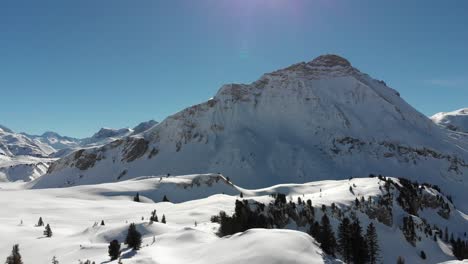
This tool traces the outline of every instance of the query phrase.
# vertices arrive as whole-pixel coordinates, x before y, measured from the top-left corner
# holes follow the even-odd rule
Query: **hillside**
[[[62,263],[73,263],[80,259],[89,259],[100,263],[108,260],[107,245],[112,239],[124,240],[129,223],[135,222],[138,230],[143,234],[143,247],[137,252],[132,252],[123,245],[122,263],[196,263],[200,264],[225,263],[339,263],[322,252],[317,243],[307,233],[313,221],[320,221],[324,213],[328,215],[335,235],[341,218],[346,217],[359,220],[364,229],[371,222],[376,226],[381,250],[380,257],[383,263],[395,263],[397,256],[404,256],[406,263],[436,263],[453,260],[450,243],[443,241],[445,227],[455,238],[460,237],[466,240],[463,232],[468,230],[468,216],[460,211],[435,187],[428,185],[414,185],[391,178],[359,178],[337,181],[324,181],[301,184],[283,184],[261,189],[245,189],[227,181],[225,177],[215,174],[200,175],[143,177],[123,182],[52,189],[30,190],[24,185],[10,183],[1,185],[0,206],[9,210],[0,210],[0,230],[5,237],[0,242],[0,256],[7,256],[13,243],[19,243],[25,263],[49,263],[53,255]],[[220,225],[211,221],[212,217],[224,210],[229,216],[235,212],[235,201],[244,199],[255,209],[259,203],[265,204],[264,215],[271,218],[269,211],[274,200],[272,194],[284,193],[288,203],[279,206],[288,214],[281,214],[280,223],[272,229],[254,229],[221,238],[215,235]],[[403,231],[403,221],[409,217],[413,218],[416,238],[412,243]],[[50,239],[42,236],[43,227],[34,227],[40,217],[52,226],[53,235]],[[310,199],[314,213],[309,216],[300,212],[306,208],[295,201]],[[164,214],[168,224],[156,222],[150,224],[148,219],[152,210],[157,211],[160,220]],[[426,252],[427,258],[424,262],[420,257],[420,251]],[[420,189],[413,197],[410,193],[413,187]],[[138,192],[141,202],[133,202],[134,197]],[[171,202],[161,202],[165,195]],[[412,205],[408,204],[409,200],[417,202]],[[411,216],[407,210],[415,210]],[[295,209],[290,211],[293,202]],[[101,219],[106,223],[100,226]]]

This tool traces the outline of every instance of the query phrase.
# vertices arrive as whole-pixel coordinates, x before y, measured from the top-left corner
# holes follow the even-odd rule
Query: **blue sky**
[[[214,95],[222,84],[234,82],[248,83],[257,79],[261,74],[302,61],[308,61],[321,54],[336,53],[349,59],[354,66],[378,79],[382,79],[401,93],[403,98],[424,114],[429,115],[441,111],[449,111],[468,106],[468,1],[458,0],[449,1],[301,0],[141,0],[82,0],[78,1],[48,0],[8,0],[0,2],[0,96],[1,100],[0,123],[15,130],[38,134],[50,129],[74,137],[86,137],[102,127],[127,127],[149,119],[159,120],[190,105],[204,101]]]

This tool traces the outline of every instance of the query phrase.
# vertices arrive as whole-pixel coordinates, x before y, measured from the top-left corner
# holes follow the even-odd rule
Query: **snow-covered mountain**
[[[21,133],[24,135],[32,139],[34,139],[53,148],[57,151],[59,150],[78,147],[80,144],[80,139],[64,136],[62,136],[56,132],[48,131],[40,135],[32,135],[25,133]]]
[[[30,181],[46,173],[49,165],[53,160],[47,157],[56,150],[46,143],[40,141],[29,137],[25,135],[17,133],[3,126],[0,126],[0,182],[7,181],[15,181],[19,180],[24,181]]]
[[[14,181],[18,180],[25,181],[29,181],[39,177],[46,173],[51,162],[70,153],[83,148],[88,148],[97,146],[101,146],[124,137],[141,133],[158,123],[152,120],[138,124],[134,129],[127,128],[119,129],[103,128],[91,137],[83,139],[78,139],[61,135],[55,132],[48,131],[40,135],[32,135],[25,133],[16,133],[12,130],[4,126],[0,126],[0,181]]]
[[[455,131],[466,133],[468,133],[468,108],[465,108],[450,112],[441,112],[434,115],[430,118],[437,124],[445,127],[448,129]]]
[[[28,137],[22,134],[17,133],[7,128],[2,126],[0,129],[0,155],[12,157],[11,156],[25,155],[37,157],[46,157],[55,151],[50,145],[41,142]]]
[[[449,136],[446,130],[439,127],[404,101],[398,92],[387,86],[385,82],[373,79],[352,66],[347,60],[335,55],[323,55],[309,62],[304,62],[264,75],[257,81],[251,84],[231,84],[223,86],[213,98],[206,102],[188,108],[167,118],[147,131],[135,136],[129,136],[100,147],[77,151],[61,159],[53,164],[46,175],[35,182],[35,188],[56,187],[117,181],[144,175],[177,174],[220,172],[246,187],[258,187],[287,182],[306,182],[315,180],[347,178],[354,175],[366,175],[374,173],[412,178],[423,178],[428,182],[457,189],[454,199],[460,199],[468,185],[465,176],[468,171],[468,147],[466,141],[457,140]]]

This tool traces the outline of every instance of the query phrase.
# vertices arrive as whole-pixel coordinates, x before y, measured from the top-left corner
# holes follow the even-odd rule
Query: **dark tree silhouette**
[[[395,263],[400,264],[405,264],[405,261],[403,257],[399,256],[397,259],[397,262]]]
[[[142,237],[140,233],[138,232],[134,223],[131,223],[128,229],[127,237],[126,235],[125,243],[130,247],[135,250],[138,250],[141,246],[142,241]]]
[[[153,222],[158,222],[158,217],[156,213],[156,210],[154,210],[151,212],[150,221]]]
[[[38,221],[37,226],[44,226],[44,223],[41,216]]]
[[[21,254],[20,256],[19,249],[19,245],[17,244],[15,244],[12,249],[12,252],[10,256],[8,256],[5,263],[8,264],[23,264]]]
[[[51,228],[49,224],[47,224],[43,233],[46,237],[52,237],[53,234]]]
[[[380,249],[378,243],[378,239],[376,229],[373,223],[370,223],[367,228],[366,234],[366,238],[368,254],[368,260],[370,264],[375,264],[378,262],[379,258],[379,253]]]
[[[343,257],[343,260],[348,264],[351,260],[352,253],[351,242],[351,233],[350,222],[349,218],[345,217],[344,217],[341,222],[338,228],[338,250]]]
[[[166,195],[165,194],[162,201],[165,202],[170,202]]]
[[[357,219],[352,223],[351,228],[351,239],[352,257],[353,263],[357,264],[366,263],[368,259],[368,257],[367,244],[365,239],[362,234],[362,229],[360,225],[360,223],[358,219]]]
[[[120,243],[116,240],[112,240],[109,245],[108,249],[108,253],[110,257],[111,260],[115,260],[119,258],[120,254]]]
[[[133,201],[136,202],[140,202],[140,199],[138,191],[134,197]]]
[[[319,241],[321,243],[321,247],[325,253],[334,256],[336,247],[336,242],[335,238],[328,216],[324,214],[321,220],[320,228]]]
[[[164,213],[162,217],[161,223],[166,224],[166,219]]]

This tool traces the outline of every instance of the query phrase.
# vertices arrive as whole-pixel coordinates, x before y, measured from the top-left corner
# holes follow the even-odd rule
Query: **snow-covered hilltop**
[[[400,255],[409,263],[437,263],[454,259],[449,238],[466,240],[468,217],[457,209],[446,196],[444,190],[429,184],[415,183],[388,177],[357,178],[337,181],[331,180],[298,184],[284,184],[258,189],[244,189],[218,174],[142,177],[122,182],[51,189],[31,190],[11,183],[0,185],[0,206],[9,210],[0,210],[0,229],[4,237],[0,241],[0,255],[6,256],[14,243],[19,243],[25,263],[49,263],[54,255],[62,263],[76,263],[78,259],[83,261],[87,259],[101,263],[109,260],[107,252],[109,242],[115,239],[122,243],[122,263],[196,263],[201,264],[224,263],[342,263],[324,252],[310,234],[313,226],[327,215],[334,235],[338,238],[339,232],[338,227],[344,218],[359,222],[364,231],[371,222],[376,228],[377,240],[380,248],[379,259],[384,263],[394,263]],[[262,215],[268,220],[264,228],[244,230],[231,236],[217,237],[221,226],[214,217],[223,211],[229,216],[246,210],[238,210],[237,205],[249,204],[251,212]],[[123,244],[130,223],[135,223],[137,229],[142,235],[141,250],[133,251]],[[53,236],[47,239],[43,234],[44,226],[35,226],[40,217],[53,228]],[[154,209],[160,222],[149,220]],[[278,202],[278,194],[284,194],[285,202]],[[335,250],[336,258],[344,259],[342,255]],[[161,223],[163,214],[167,224]],[[421,257],[421,252],[425,253],[425,261]],[[246,200],[239,204],[236,200]],[[137,194],[139,202],[134,201]]]
[[[461,132],[468,133],[468,108],[464,108],[455,111],[449,112],[444,112],[438,113],[432,116],[431,119],[437,124],[447,128],[448,129],[455,131]]]
[[[56,187],[119,181],[143,175],[180,174],[220,172],[242,185],[249,187],[258,187],[287,182],[304,182],[327,179],[341,179],[356,175],[367,175],[371,173],[418,178],[424,177],[425,181],[462,190],[468,187],[465,176],[468,170],[467,142],[458,141],[404,101],[397,92],[382,81],[376,80],[354,68],[347,60],[335,55],[323,55],[309,62],[304,62],[264,75],[257,81],[251,84],[231,84],[223,86],[213,98],[206,102],[188,108],[167,118],[147,131],[136,136],[129,136],[100,147],[77,151],[55,162],[44,177],[35,182],[35,188]]]

